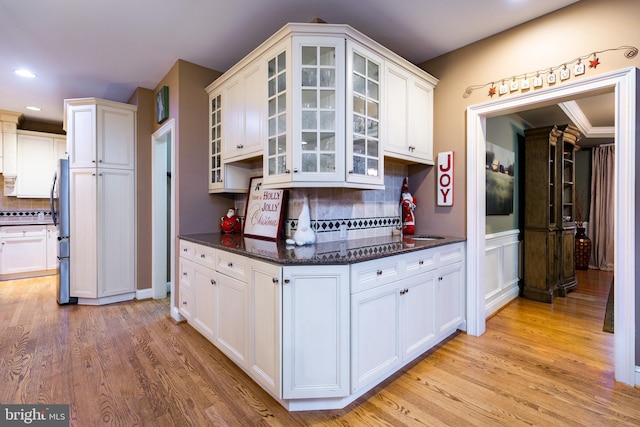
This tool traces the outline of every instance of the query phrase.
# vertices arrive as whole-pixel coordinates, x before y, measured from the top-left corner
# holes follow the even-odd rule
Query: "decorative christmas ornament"
[[[311,226],[309,202],[306,194],[303,198],[303,205],[298,220],[297,228],[292,239],[287,239],[286,243],[290,245],[302,246],[314,244],[316,241],[316,235]]]
[[[241,222],[239,217],[235,213],[234,208],[229,208],[225,216],[221,217],[220,225],[222,233],[233,233],[241,231]]]
[[[404,179],[401,191],[400,203],[402,211],[402,215],[401,219],[402,223],[403,234],[408,235],[413,235],[415,231],[415,220],[414,211],[416,207],[416,200],[411,194],[409,190],[407,177]]]
[[[594,69],[600,64],[599,59],[594,53],[594,59],[589,61],[590,62],[589,67]]]
[[[497,87],[493,86],[489,89],[488,95],[491,97],[494,97],[492,96],[496,95],[496,88]]]

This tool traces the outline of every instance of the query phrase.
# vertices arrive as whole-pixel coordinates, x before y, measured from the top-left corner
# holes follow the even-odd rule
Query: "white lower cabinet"
[[[400,347],[400,295],[398,285],[395,282],[351,295],[351,332],[353,344],[351,358],[351,392],[355,392],[375,381],[400,363],[402,357]]]
[[[14,226],[0,227],[0,274],[9,274],[45,270],[47,269],[47,234],[45,225],[26,225],[24,226]]]
[[[464,286],[464,265],[461,261],[456,263],[442,267],[437,272],[438,279],[437,294],[437,309],[439,333],[445,333],[458,327],[464,320],[465,303]]]
[[[249,328],[250,340],[249,366],[250,374],[254,380],[275,397],[281,398],[281,381],[282,367],[281,362],[282,326],[282,291],[281,268],[275,265],[253,260],[251,261],[250,296],[251,302],[250,311],[252,315]]]
[[[181,240],[180,255],[179,311],[193,327],[197,329],[268,392],[290,410],[331,409],[344,407],[459,328],[464,328],[464,243],[443,246],[350,265],[279,265]]]
[[[46,235],[47,246],[46,255],[47,263],[46,270],[52,270],[57,269],[59,263],[58,256],[58,239],[59,233],[57,227],[51,224],[46,226],[46,230],[47,236]]]
[[[216,322],[215,311],[214,307],[216,306],[217,298],[217,291],[214,273],[211,269],[195,263],[193,274],[194,278],[194,282],[192,287],[194,298],[192,303],[193,309],[192,317],[194,327],[210,340],[215,337]]]
[[[349,326],[349,265],[338,266],[283,266],[282,304],[283,308],[282,328],[283,332],[282,354],[283,360],[283,383],[282,398],[288,399],[340,397],[349,395],[349,349],[350,345]]]
[[[215,343],[220,350],[242,368],[247,369],[249,346],[249,287],[247,283],[225,275],[215,271],[214,275],[217,291],[214,305],[212,304],[215,320]]]
[[[352,294],[351,302],[352,363],[351,367],[352,375],[351,391],[355,392],[386,377],[391,371],[422,353],[432,344],[436,337],[435,281],[435,272],[431,271],[415,275],[364,291]]]

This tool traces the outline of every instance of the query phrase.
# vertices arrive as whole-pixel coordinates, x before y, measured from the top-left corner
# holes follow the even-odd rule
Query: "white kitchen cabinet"
[[[227,106],[222,103],[227,94],[223,88],[218,88],[215,92],[209,93],[209,125],[210,129],[209,140],[209,181],[208,185],[209,193],[229,192],[240,193],[248,191],[251,169],[251,163],[229,160],[224,157],[223,147],[233,144],[233,132],[226,129],[228,124],[222,118]],[[249,151],[255,149],[249,145],[246,150],[237,150],[246,156],[251,155]],[[252,115],[246,115],[247,119],[256,120]],[[239,145],[245,148],[244,143]]]
[[[134,171],[128,170],[95,168],[91,169],[79,168],[70,170],[70,258],[70,279],[71,296],[82,298],[99,298],[135,292],[135,188]]]
[[[419,163],[433,165],[433,97],[434,83],[388,60],[385,66],[385,90],[386,102],[393,107],[388,110],[385,144],[384,148],[386,156],[413,163]]]
[[[462,262],[458,262],[447,266],[441,267],[437,272],[437,318],[439,333],[444,333],[454,330],[460,326],[464,321],[465,298],[464,291],[464,266]]]
[[[436,273],[438,283],[436,300],[438,309],[437,316],[437,323],[440,335],[450,333],[458,328],[464,327],[465,321],[465,256],[464,252],[465,248],[463,243],[441,246],[438,251],[438,269]]]
[[[194,282],[191,288],[192,296],[194,296],[192,304],[194,310],[191,314],[193,326],[207,338],[214,341],[216,333],[216,310],[218,294],[217,293],[217,283],[215,279],[215,274],[212,269],[195,263],[193,270]]]
[[[179,259],[179,278],[178,282],[179,286],[179,294],[178,309],[180,313],[187,321],[191,322],[193,318],[192,314],[194,309],[192,296],[195,279],[195,263],[191,261],[191,257],[183,255],[181,251]],[[181,247],[183,243],[181,240]]]
[[[215,343],[218,348],[243,369],[247,369],[249,354],[249,328],[250,315],[249,310],[250,302],[249,287],[248,283],[227,276],[216,271],[213,276],[217,290],[217,297],[213,308],[216,322],[215,337]]]
[[[135,124],[136,106],[93,98],[65,100],[65,127],[67,131],[68,151],[70,168],[88,168],[97,166],[118,169],[134,169],[135,165],[134,151],[135,147]]]
[[[340,397],[349,395],[350,349],[349,318],[349,265],[334,266],[283,266],[282,305],[283,309],[282,340],[282,398],[287,399]]]
[[[383,114],[392,107],[383,97],[381,90],[384,86],[383,77],[384,59],[369,50],[348,39],[347,44],[347,85],[346,94],[347,116],[346,136],[347,182],[383,186],[384,168],[382,138],[380,132],[388,122],[382,122]]]
[[[251,259],[250,295],[251,301],[250,312],[252,313],[249,331],[250,337],[250,349],[249,370],[253,379],[276,398],[281,398],[281,376],[282,368],[281,364],[282,322],[282,289],[281,270],[279,266]]]
[[[208,87],[212,133],[210,144],[211,163],[210,191],[226,191],[239,185],[224,185],[227,164],[235,166],[231,179],[248,176],[247,163],[262,158],[264,186],[280,188],[303,187],[326,187],[383,188],[384,155],[403,158],[409,148],[414,162],[433,164],[432,158],[431,135],[432,118],[423,115],[432,114],[433,90],[437,80],[387,49],[346,25],[317,24],[288,24],[275,34]],[[402,81],[404,94],[390,94],[385,82],[388,62],[404,64],[411,75],[408,81]],[[386,138],[396,137],[400,126],[405,126],[402,142],[391,142],[404,147],[401,155],[385,151]],[[260,134],[262,143],[253,145],[249,136]],[[399,112],[395,112],[395,101],[403,102]],[[247,96],[249,87],[253,87],[251,100]],[[393,87],[398,86],[398,80],[392,80]],[[411,118],[399,116],[404,112]],[[402,125],[395,123],[399,117]]]
[[[70,295],[79,298],[79,304],[100,304],[132,299],[135,295],[135,250],[136,246],[135,217],[135,179],[134,158],[136,106],[92,98],[65,100],[65,116],[70,165]]]
[[[216,319],[215,313],[217,294],[217,284],[215,280],[213,267],[215,262],[215,252],[213,248],[206,247],[182,240],[180,244],[179,265],[178,309],[181,315],[197,330],[211,341],[215,341]]]
[[[402,361],[400,326],[400,295],[398,285],[395,281],[391,283],[353,294],[351,298],[351,338],[352,342],[351,367],[351,392],[355,392],[377,380],[398,365]]]
[[[23,226],[14,226],[0,227],[0,274],[9,274],[45,270],[47,269],[47,238],[45,225],[25,225]]]
[[[32,198],[49,198],[53,175],[57,167],[57,162],[61,152],[63,156],[66,149],[66,137],[59,135],[27,131],[18,131],[17,140],[17,166],[16,193],[17,197]]]
[[[264,128],[266,123],[265,116],[266,102],[265,104],[266,85],[264,65],[260,60],[250,64],[241,71],[231,80],[222,85],[222,112],[224,125],[223,130],[223,162],[235,161],[262,155],[263,147]]]
[[[417,274],[402,274],[402,280],[388,279],[376,282],[371,281],[365,290],[353,293],[351,297],[351,338],[352,342],[351,369],[351,391],[354,392],[378,382],[401,365],[409,361],[426,350],[436,338],[435,327],[436,317],[435,306],[435,274],[432,270]],[[354,271],[361,272],[367,271],[369,265],[374,266],[378,260],[352,266],[352,278]],[[383,277],[383,271],[381,267],[379,277]],[[352,290],[361,288],[352,286]]]
[[[59,233],[57,227],[51,224],[46,226],[46,241],[47,249],[46,253],[47,265],[47,270],[53,270],[57,269],[59,264],[58,255],[58,239]]]

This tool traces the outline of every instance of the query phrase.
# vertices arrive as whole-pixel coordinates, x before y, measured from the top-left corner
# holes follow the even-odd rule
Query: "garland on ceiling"
[[[562,81],[568,80],[571,76],[571,70],[568,66],[573,65],[573,75],[578,76],[586,73],[587,66],[582,60],[588,60],[588,69],[594,69],[601,64],[598,55],[606,52],[613,51],[624,50],[624,56],[628,59],[634,58],[638,53],[638,48],[631,46],[619,46],[621,47],[607,49],[587,54],[561,64],[557,66],[535,71],[503,78],[480,85],[475,85],[467,87],[463,95],[464,99],[468,97],[476,90],[489,86],[488,95],[490,97],[497,95],[501,96],[513,92],[520,90],[525,91],[531,89],[539,89],[543,87],[545,82],[549,85],[553,85],[557,83],[558,79]],[[555,74],[559,71],[558,75]]]

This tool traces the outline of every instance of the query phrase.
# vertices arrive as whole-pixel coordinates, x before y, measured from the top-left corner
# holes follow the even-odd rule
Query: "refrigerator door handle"
[[[55,207],[55,200],[54,202],[57,177],[57,171],[54,171],[53,181],[51,186],[50,197],[50,203],[51,213],[54,227],[55,226],[57,226],[57,213]]]

